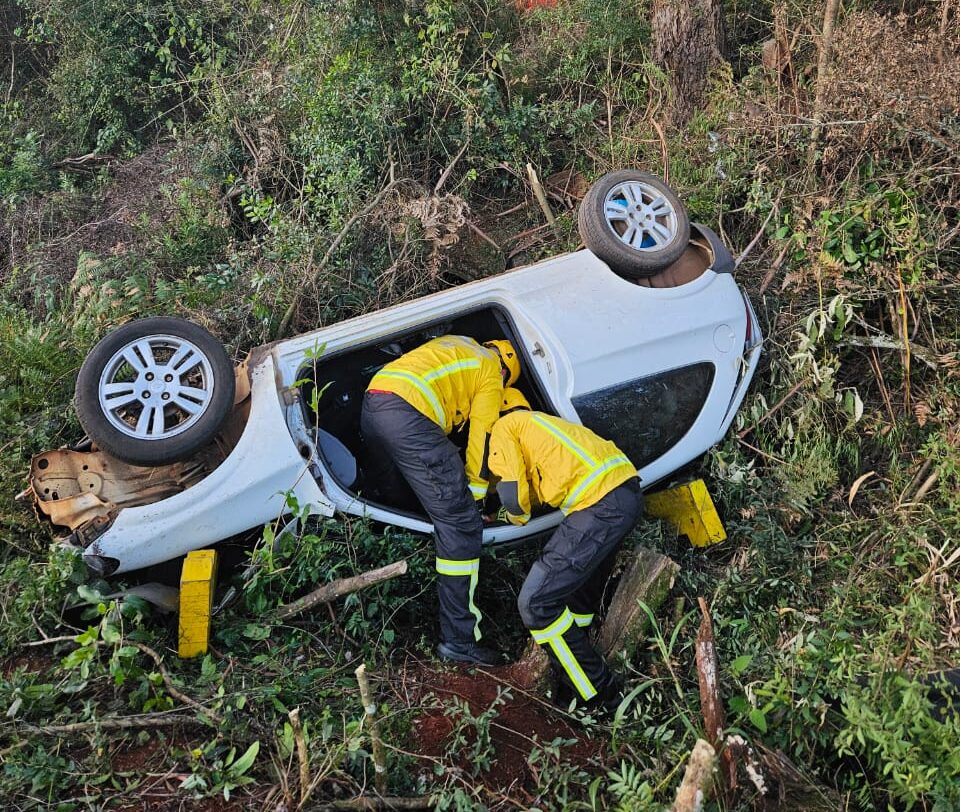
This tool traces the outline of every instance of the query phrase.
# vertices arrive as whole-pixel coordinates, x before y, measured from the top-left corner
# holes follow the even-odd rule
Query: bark
[[[822,133],[824,112],[829,71],[833,52],[834,31],[840,4],[839,0],[827,0],[825,7],[822,33],[819,51],[815,97],[812,115],[813,127],[808,145],[807,162],[808,179],[813,181],[816,162],[816,149]]]
[[[630,657],[646,630],[649,619],[639,604],[642,600],[654,613],[668,596],[679,568],[670,558],[644,548],[638,548],[633,553],[610,604],[605,621],[600,631],[598,642],[600,650],[607,658],[621,651]]]
[[[654,0],[652,14],[653,60],[669,77],[673,107],[671,111],[671,123],[678,125],[685,123],[705,98],[709,72],[722,61],[723,39],[723,23],[722,0]]]
[[[364,718],[370,734],[372,746],[372,759],[374,763],[375,773],[374,781],[377,792],[382,796],[386,792],[387,780],[386,754],[380,733],[377,714],[377,705],[373,698],[366,672],[366,667],[364,662],[356,669],[355,673],[358,683],[365,714]]]
[[[697,598],[702,614],[702,619],[696,642],[696,659],[702,712],[704,717],[705,732],[711,745],[717,747],[721,739],[724,721],[723,708],[719,698],[718,679],[718,661],[709,611],[706,603],[703,598]]]
[[[334,801],[321,807],[324,810],[416,810],[433,808],[435,804],[432,796],[410,798],[394,797],[367,798],[363,797],[354,799]]]
[[[671,808],[671,812],[701,812],[711,787],[716,754],[713,747],[703,739],[698,739],[691,754],[681,783],[678,789],[674,804]]]
[[[286,619],[307,610],[320,603],[328,603],[343,595],[363,589],[407,573],[407,563],[404,559],[377,569],[366,572],[359,575],[334,581],[327,584],[289,604],[280,607],[277,611],[277,618]]]

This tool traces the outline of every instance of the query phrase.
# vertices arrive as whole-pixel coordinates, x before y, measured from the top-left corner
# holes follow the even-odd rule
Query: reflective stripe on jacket
[[[481,475],[488,436],[498,416],[503,387],[500,361],[497,353],[482,346],[470,337],[449,335],[431,340],[386,365],[374,375],[367,388],[394,393],[444,429],[446,434],[470,421],[465,467],[469,486],[475,499],[484,498],[487,490],[487,479]]]
[[[638,474],[635,467],[613,442],[605,440],[583,426],[541,412],[517,411],[506,415],[496,422],[491,435],[488,463],[490,473],[501,479],[498,489],[513,505],[505,503],[510,522],[523,525],[530,518],[531,496],[538,502],[558,507],[565,514],[589,507],[615,488]]]

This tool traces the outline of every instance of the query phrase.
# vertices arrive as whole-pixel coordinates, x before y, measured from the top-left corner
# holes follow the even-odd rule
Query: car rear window
[[[714,378],[715,368],[711,362],[703,362],[622,383],[575,397],[572,402],[584,425],[603,437],[616,443],[638,468],[645,466],[664,454],[686,434],[702,410]]]

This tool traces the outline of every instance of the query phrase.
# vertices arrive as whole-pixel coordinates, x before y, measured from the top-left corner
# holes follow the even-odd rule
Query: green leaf
[[[113,623],[107,622],[103,622],[101,629],[101,635],[104,642],[111,645],[118,643],[121,639],[121,633]]]
[[[251,744],[244,754],[229,767],[228,771],[232,777],[238,777],[244,775],[250,768],[253,764],[258,754],[260,746],[259,739]]]
[[[101,600],[101,594],[96,590],[86,584],[82,584],[77,587],[77,593],[86,603],[95,604],[99,603]]]
[[[843,256],[846,262],[851,265],[856,265],[859,261],[859,257],[849,242],[844,241],[842,249]]]
[[[749,712],[749,719],[754,726],[763,733],[767,733],[767,725],[765,715],[760,709],[754,708]]]
[[[250,623],[245,626],[242,633],[247,638],[255,640],[264,640],[270,637],[272,629],[270,626]]]
[[[746,655],[742,655],[738,657],[731,663],[730,668],[731,671],[734,676],[739,677],[752,661],[753,656],[748,654]]]

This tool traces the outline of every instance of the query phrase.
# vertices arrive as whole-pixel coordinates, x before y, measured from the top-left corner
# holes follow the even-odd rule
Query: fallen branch
[[[114,717],[91,721],[74,723],[62,725],[40,726],[28,725],[28,729],[36,733],[48,735],[66,735],[74,733],[81,733],[96,730],[117,730],[158,728],[169,727],[184,724],[203,724],[203,722],[195,717],[183,715],[146,715],[142,716]]]
[[[386,757],[379,729],[377,717],[377,706],[373,699],[367,676],[364,662],[355,670],[365,714],[365,721],[369,728],[372,745],[372,755],[375,772],[375,787],[378,793],[382,796],[387,787],[387,778]]]
[[[844,338],[839,342],[840,346],[849,346],[899,350],[903,352],[908,352],[932,369],[937,369],[939,364],[934,353],[930,350],[912,343],[908,347],[903,341],[885,335],[867,336],[849,336]]]
[[[714,766],[716,759],[716,752],[710,744],[702,739],[698,739],[692,751],[682,780],[677,792],[671,812],[701,812],[712,783]]]
[[[775,414],[793,395],[797,393],[805,381],[801,381],[796,384],[772,407],[752,426],[747,427],[741,430],[738,434],[738,438],[742,439],[746,437],[749,433],[757,428],[764,422]]]
[[[359,798],[335,801],[320,807],[321,810],[415,810],[432,808],[435,803],[432,796],[405,798],[401,797]]]
[[[715,756],[714,748],[719,748],[722,742],[724,723],[724,709],[719,693],[719,665],[710,612],[707,603],[701,596],[697,598],[702,617],[696,640],[696,659],[702,711],[704,719],[704,729],[711,747],[710,754],[710,766],[712,767]],[[727,776],[726,789],[731,792],[736,786],[736,766],[733,761],[732,754],[728,749],[723,752],[723,760]]]
[[[468,148],[470,144],[469,136],[461,148],[441,175],[436,184],[433,191],[435,196],[438,194],[448,179],[453,170]]]
[[[467,220],[466,223],[469,228],[479,237],[485,241],[499,253],[503,253],[501,247],[488,235],[471,221]]]
[[[555,226],[555,218],[547,200],[545,192],[535,170],[531,164],[527,162],[526,167],[527,175],[535,196],[544,214],[547,221],[551,226]]]
[[[288,716],[294,737],[298,759],[299,772],[300,796],[299,808],[303,807],[307,802],[311,789],[309,765],[309,755],[299,714],[299,707],[288,712]]]
[[[401,560],[377,569],[366,572],[359,575],[337,580],[324,585],[293,602],[279,607],[276,614],[278,619],[287,619],[311,608],[321,603],[328,603],[343,595],[358,591],[406,573],[408,566],[406,560]]]
[[[721,740],[723,728],[723,708],[719,698],[718,673],[718,661],[709,610],[705,600],[698,597],[698,603],[702,614],[702,618],[696,641],[696,659],[702,712],[704,717],[704,729],[712,747],[718,747]]]

